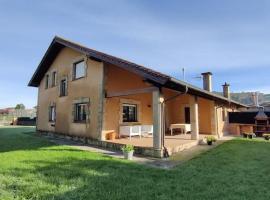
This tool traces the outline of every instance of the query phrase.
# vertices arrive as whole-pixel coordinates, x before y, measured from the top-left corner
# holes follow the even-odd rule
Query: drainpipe
[[[185,86],[185,91],[179,93],[174,96],[170,97],[166,99],[165,98],[163,102],[161,102],[161,111],[162,127],[161,125],[162,129],[162,141],[161,141],[163,149],[163,155],[165,158],[169,157],[169,154],[167,148],[165,146],[165,126],[166,128],[165,124],[166,122],[165,107],[167,102],[172,100],[178,97],[179,96],[186,94],[187,94],[188,90],[188,88],[189,87]]]

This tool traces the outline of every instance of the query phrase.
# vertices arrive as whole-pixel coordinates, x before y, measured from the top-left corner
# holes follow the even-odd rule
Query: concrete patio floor
[[[191,135],[189,134],[177,134],[177,135],[170,136],[172,135],[166,135],[165,138],[165,146],[170,154],[176,153],[192,147],[198,145],[201,140],[207,136],[207,135],[200,134],[199,136],[199,140],[191,140]],[[137,147],[153,147],[153,136],[141,137],[135,136],[137,137],[131,137],[131,139],[128,137],[112,140],[105,140],[112,143],[121,144],[130,144]]]

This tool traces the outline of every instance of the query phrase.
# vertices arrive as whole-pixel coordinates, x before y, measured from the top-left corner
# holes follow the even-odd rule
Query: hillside
[[[240,93],[231,93],[231,97],[232,99],[241,103],[249,105],[253,104],[252,95],[253,92],[242,92]],[[268,102],[270,101],[270,94],[259,93],[259,103]],[[222,93],[220,92],[214,92],[220,95],[222,95]]]

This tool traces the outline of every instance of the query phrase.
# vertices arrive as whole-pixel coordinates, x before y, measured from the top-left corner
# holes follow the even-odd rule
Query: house
[[[37,125],[37,131],[49,132],[75,138],[79,138],[89,143],[104,146],[131,143],[140,148],[137,152],[158,157],[163,157],[164,149],[168,149],[170,145],[174,147],[175,151],[179,150],[180,146],[198,142],[203,135],[214,135],[218,137],[228,134],[229,127],[227,116],[228,111],[235,111],[246,106],[230,99],[229,84],[223,85],[225,97],[212,93],[211,72],[203,73],[204,89],[199,88],[148,68],[86,47],[56,36],[51,43],[28,85],[38,88]],[[148,130],[148,134],[143,138],[133,137],[131,139],[121,138],[121,134],[134,133],[140,133],[142,127]],[[170,129],[183,127],[185,132],[191,129],[189,134],[170,135]],[[106,135],[113,132],[117,135],[117,139],[113,141],[107,141]]]

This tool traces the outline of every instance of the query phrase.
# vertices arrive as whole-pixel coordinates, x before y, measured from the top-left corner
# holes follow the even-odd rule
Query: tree
[[[22,104],[17,104],[15,108],[17,110],[24,110],[25,108],[24,104],[20,103]]]

